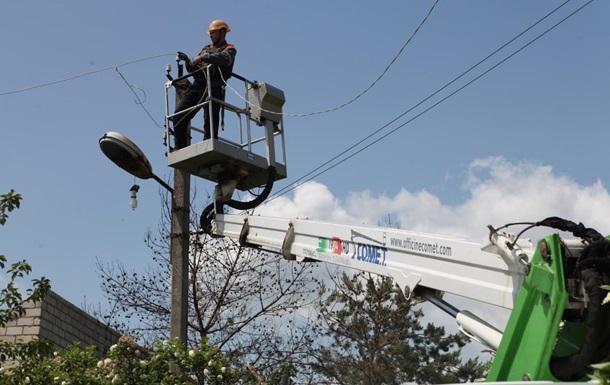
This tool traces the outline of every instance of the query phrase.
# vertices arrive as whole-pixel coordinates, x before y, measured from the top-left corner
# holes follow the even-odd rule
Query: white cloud
[[[333,195],[326,186],[316,182],[308,182],[296,188],[292,197],[282,196],[274,199],[256,209],[257,214],[279,217],[298,217],[302,218],[306,217],[329,220],[336,220],[344,215],[341,201]]]
[[[470,165],[464,187],[469,193],[469,200],[453,206],[444,204],[438,197],[425,190],[414,192],[403,189],[393,196],[383,195],[376,196],[369,191],[353,192],[344,198],[335,197],[326,185],[315,182],[308,182],[296,188],[291,197],[281,196],[256,209],[257,214],[281,217],[302,217],[359,225],[374,226],[384,222],[388,215],[404,229],[454,236],[479,241],[487,234],[487,224],[497,226],[516,221],[537,221],[550,216],[560,216],[596,228],[603,233],[610,231],[610,194],[600,181],[588,186],[582,186],[566,176],[556,175],[551,167],[527,162],[511,163],[499,157],[474,160]],[[545,230],[538,234],[549,233]]]
[[[455,211],[471,225],[501,224],[513,221],[536,221],[551,216],[559,216],[578,222],[582,222],[589,227],[597,228],[603,233],[610,230],[610,218],[604,214],[610,211],[610,195],[599,180],[591,186],[582,186],[567,177],[554,174],[551,167],[524,162],[517,164],[510,163],[501,158],[490,158],[475,160],[470,166],[470,175],[467,185],[472,197]],[[485,179],[477,175],[485,172]]]

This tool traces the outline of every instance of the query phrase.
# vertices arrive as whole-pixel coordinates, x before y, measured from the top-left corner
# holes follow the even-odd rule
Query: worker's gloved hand
[[[202,56],[195,56],[190,62],[190,63],[192,66],[196,66],[200,64],[202,62],[201,57]]]
[[[192,60],[188,59],[189,60],[185,61],[185,66],[188,72],[190,73],[196,71],[198,68],[193,62]]]
[[[185,53],[178,51],[177,54],[177,56],[179,59],[188,63],[190,61],[189,57]]]
[[[190,67],[194,70],[200,68],[200,64],[204,63],[203,62],[201,54],[200,56],[197,56],[190,60],[187,65],[187,68]]]

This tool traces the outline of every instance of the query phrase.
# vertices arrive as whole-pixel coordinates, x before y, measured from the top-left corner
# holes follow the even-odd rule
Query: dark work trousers
[[[177,149],[186,147],[191,138],[187,138],[187,134],[189,122],[193,119],[201,107],[189,111],[185,114],[178,115],[173,118],[174,124],[175,146]],[[205,85],[202,88],[199,84],[195,83],[188,87],[177,104],[175,110],[176,113],[183,110],[202,103],[208,97]],[[218,139],[218,134],[221,104],[212,102],[212,113],[214,133],[214,138]],[[204,112],[204,140],[210,139],[210,126],[209,105],[203,106]],[[212,97],[220,100],[224,100],[224,90],[222,86],[217,87],[212,87]]]

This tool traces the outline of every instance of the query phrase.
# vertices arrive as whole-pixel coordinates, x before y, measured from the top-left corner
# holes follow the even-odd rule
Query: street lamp
[[[115,132],[108,132],[102,136],[99,141],[100,147],[103,153],[118,166],[129,173],[141,179],[148,179],[152,178],[155,180],[170,192],[173,192],[173,189],[157,176],[153,173],[152,166],[143,152],[132,141],[122,134]]]
[[[143,152],[130,140],[124,135],[114,132],[109,132],[100,137],[99,144],[102,152],[115,164],[132,175],[141,179],[148,179],[152,178],[172,194],[171,209],[171,237],[170,242],[171,284],[170,339],[173,340],[177,338],[186,345],[187,341],[188,297],[188,288],[189,216],[190,173],[174,169],[174,188],[170,186],[154,174],[150,163]]]

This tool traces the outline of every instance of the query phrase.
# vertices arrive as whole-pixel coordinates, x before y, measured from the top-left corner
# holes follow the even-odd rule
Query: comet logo
[[[318,247],[316,250],[319,252],[329,252],[340,255],[344,252],[344,244],[339,237],[334,237],[330,239],[324,238],[319,238],[318,243]]]
[[[337,255],[351,255],[351,258],[356,260],[379,265],[386,266],[386,261],[387,247],[382,246],[366,244],[358,242],[354,243],[343,241],[338,237],[334,237],[330,238],[318,238],[318,246],[316,251],[322,253],[331,253]]]

